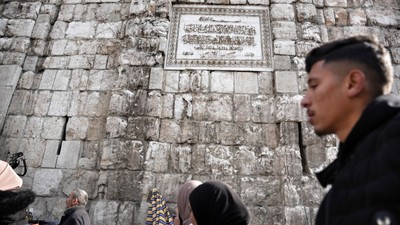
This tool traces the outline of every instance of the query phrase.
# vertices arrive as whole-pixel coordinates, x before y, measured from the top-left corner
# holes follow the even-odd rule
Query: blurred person
[[[83,190],[80,189],[76,189],[71,192],[66,200],[66,211],[65,209],[64,214],[61,218],[60,221],[60,225],[91,225],[90,219],[85,207],[88,202],[88,197],[87,193]]]
[[[196,187],[190,194],[189,198],[191,213],[191,221],[193,225],[248,225],[250,221],[250,216],[247,208],[237,194],[235,193],[231,187],[224,183],[219,181],[208,181]]]
[[[33,191],[29,190],[19,190],[22,186],[23,182],[22,180],[15,172],[7,162],[0,160],[0,225],[7,224],[17,224],[26,223],[26,214],[25,209],[36,199],[36,195]]]
[[[192,191],[195,188],[201,184],[202,184],[202,182],[197,180],[190,180],[192,181],[188,181],[181,185],[178,191],[177,200],[176,216],[174,220],[174,225],[190,225],[191,223],[190,216],[191,210],[190,212],[189,201],[189,195]]]
[[[316,134],[320,136],[334,134],[340,142],[337,158],[327,168],[316,174],[320,184],[324,187],[331,185],[330,190],[325,196],[319,208],[316,219],[316,225],[339,225],[344,224],[361,225],[398,225],[400,213],[400,97],[390,94],[393,80],[393,70],[389,53],[375,36],[356,36],[327,43],[314,49],[307,54],[305,62],[308,75],[308,88],[300,104],[307,110],[308,121],[313,127]]]

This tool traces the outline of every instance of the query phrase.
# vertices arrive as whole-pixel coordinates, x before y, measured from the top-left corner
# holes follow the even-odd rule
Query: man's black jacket
[[[69,208],[64,212],[64,217],[63,215],[60,221],[60,225],[91,225],[90,219],[88,214],[85,209],[85,206],[83,205],[79,206],[77,206]]]
[[[399,223],[400,215],[400,97],[391,95],[379,97],[369,104],[345,141],[340,144],[337,159],[321,172],[317,173],[317,177],[322,186],[333,185],[320,205],[316,221],[316,225],[342,225],[346,224],[353,225],[373,225],[377,224],[394,225]]]

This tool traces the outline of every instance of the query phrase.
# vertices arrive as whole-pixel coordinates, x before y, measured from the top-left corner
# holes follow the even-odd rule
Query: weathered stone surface
[[[276,91],[280,93],[291,93],[295,94],[298,93],[297,74],[296,72],[292,71],[276,71],[275,74],[276,87]]]
[[[193,119],[203,120],[226,121],[231,121],[233,116],[232,113],[233,104],[233,100],[231,96],[227,95],[215,94],[205,96],[207,95],[198,95],[193,98]]]
[[[290,4],[273,4],[271,7],[271,20],[274,21],[290,21],[294,20],[294,17],[295,15],[293,6]]]
[[[126,170],[108,170],[104,176],[108,178],[106,181],[105,185],[107,185],[107,194],[106,199],[113,200],[136,201],[141,201],[143,196],[141,180],[143,179],[143,172],[132,171]],[[101,180],[97,183],[102,186]]]
[[[373,25],[385,27],[394,27],[400,23],[400,16],[398,12],[398,10],[390,10],[372,9],[367,9],[366,12],[367,18],[370,22]]]
[[[274,38],[279,39],[288,39],[292,40],[297,39],[296,28],[296,26],[294,22],[288,21],[276,21],[271,23],[272,29],[272,34]]]
[[[297,17],[298,21],[303,22],[307,21],[310,22],[316,22],[317,20],[317,13],[315,5],[311,4],[297,4],[296,7],[297,13]]]
[[[234,75],[235,80],[234,83],[234,92],[236,93],[257,94],[258,92],[258,75],[257,73],[245,72],[235,72]]]
[[[274,43],[274,52],[275,54],[286,55],[295,55],[296,53],[295,43],[294,41],[286,40],[275,40]]]
[[[32,188],[33,191],[39,196],[52,196],[56,195],[58,191],[56,190],[58,189],[62,179],[63,174],[62,170],[58,169],[43,169],[36,171],[34,177],[34,182]]]
[[[102,169],[117,169],[138,170],[142,168],[144,151],[142,141],[123,141],[116,139],[112,139],[108,141],[105,141],[103,145],[103,154],[101,158],[100,165]]]
[[[336,157],[338,143],[333,135],[318,138],[308,123],[305,111],[299,104],[308,86],[303,57],[314,47],[339,38],[362,34],[375,34],[389,50],[395,65],[395,76],[392,92],[396,94],[400,92],[399,72],[400,48],[397,11],[400,7],[396,0],[297,0],[209,0],[160,1],[150,0],[55,0],[28,2],[12,0],[0,5],[0,76],[0,119],[6,121],[0,140],[2,160],[8,158],[7,152],[23,151],[29,163],[29,172],[24,178],[24,185],[40,192],[38,199],[32,206],[39,218],[58,220],[63,214],[66,195],[76,187],[84,188],[90,195],[88,207],[93,224],[144,224],[147,211],[147,194],[156,186],[165,197],[172,212],[176,204],[177,188],[187,180],[220,180],[230,184],[246,203],[252,215],[252,225],[275,224],[312,224],[324,192],[312,174],[324,167]],[[263,72],[200,70],[164,71],[163,64],[167,49],[172,3],[233,5],[238,6],[268,6],[270,11],[271,21],[273,71]]]

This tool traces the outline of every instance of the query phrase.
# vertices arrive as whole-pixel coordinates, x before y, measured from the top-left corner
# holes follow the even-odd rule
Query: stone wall
[[[177,187],[187,180],[196,179],[204,181],[214,179],[225,181],[237,191],[252,213],[252,225],[271,224],[303,225],[313,223],[316,211],[324,193],[316,181],[313,172],[323,167],[336,156],[336,141],[334,137],[319,138],[314,135],[299,104],[306,87],[306,74],[304,70],[304,56],[312,48],[328,41],[357,34],[376,34],[391,53],[396,76],[392,92],[400,94],[400,6],[398,0],[193,0],[170,2],[166,0],[53,0],[36,1],[2,0],[0,7],[0,108],[1,145],[0,157],[6,161],[11,153],[24,151],[29,168],[24,180],[24,187],[33,189],[39,196],[31,207],[36,218],[50,220],[59,219],[64,209],[66,196],[75,186],[85,189],[90,195],[89,212],[94,224],[144,224],[149,190],[156,186],[167,199],[170,207],[174,210]],[[197,70],[176,71],[164,70],[163,65],[168,35],[171,4],[263,5],[270,8],[274,65],[273,72],[248,72]]]

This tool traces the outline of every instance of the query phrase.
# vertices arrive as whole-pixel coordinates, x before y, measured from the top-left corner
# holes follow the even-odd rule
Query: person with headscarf
[[[192,213],[191,214],[191,220],[194,225],[248,225],[250,221],[250,215],[248,210],[238,195],[233,190],[231,187],[224,183],[219,181],[209,181],[200,185],[191,192],[189,196],[189,200]]]
[[[189,225],[191,224],[190,215],[191,212],[189,206],[189,195],[192,191],[194,189],[198,186],[202,184],[202,182],[197,180],[190,180],[192,181],[188,181],[182,185],[180,187],[178,191],[177,200],[176,217],[174,221],[174,225]]]
[[[7,162],[0,160],[0,225],[19,223],[24,222],[26,213],[25,210],[35,199],[36,195],[33,191],[29,190],[20,190],[22,186],[23,182],[21,178],[16,174],[12,168]]]

